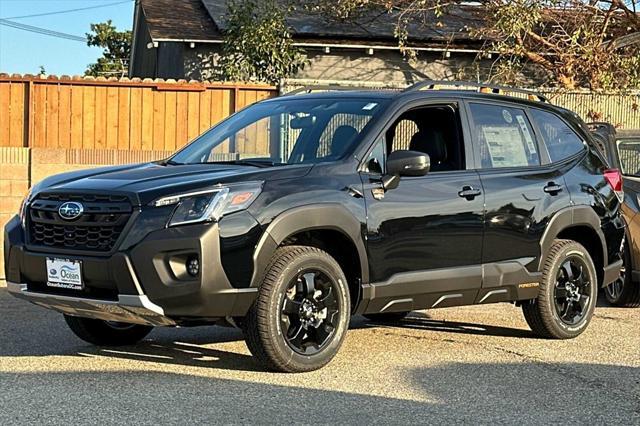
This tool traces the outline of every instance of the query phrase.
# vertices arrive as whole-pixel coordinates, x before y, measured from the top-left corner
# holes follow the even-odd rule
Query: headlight
[[[245,209],[255,200],[262,190],[262,182],[250,182],[225,186],[221,186],[209,190],[182,194],[160,198],[152,203],[156,207],[171,205],[177,205],[169,222],[169,226],[173,226],[218,220],[226,214]]]
[[[27,209],[32,193],[32,189],[30,189],[22,201],[19,212],[19,216],[22,223],[23,227],[27,225],[26,224]]]

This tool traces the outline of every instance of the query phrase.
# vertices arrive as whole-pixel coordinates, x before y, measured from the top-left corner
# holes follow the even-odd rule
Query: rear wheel
[[[411,311],[405,311],[403,312],[394,312],[382,313],[368,314],[362,315],[366,318],[374,322],[387,323],[397,322],[405,318]]]
[[[623,266],[619,279],[604,288],[605,297],[610,304],[621,307],[640,307],[640,283],[635,283],[632,281],[631,266],[631,256],[629,248],[626,245],[623,255]]]
[[[329,254],[317,248],[302,246],[285,246],[276,251],[268,268],[266,276],[259,289],[258,296],[242,324],[248,348],[261,364],[271,370],[286,372],[301,372],[315,370],[325,365],[335,356],[343,341],[348,327],[350,316],[350,301],[346,278],[339,265]]]
[[[115,346],[132,345],[138,342],[148,335],[154,327],[141,325],[100,320],[64,315],[66,323],[76,336],[89,343],[99,346]]]
[[[543,267],[543,275],[538,298],[522,305],[523,311],[526,320],[533,332],[540,336],[548,338],[564,339],[573,338],[581,334],[587,327],[593,315],[597,299],[597,276],[594,264],[587,250],[579,243],[569,240],[556,240],[549,251]]]

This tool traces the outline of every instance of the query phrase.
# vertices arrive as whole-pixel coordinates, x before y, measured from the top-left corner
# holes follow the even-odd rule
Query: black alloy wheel
[[[592,295],[590,278],[586,272],[587,266],[582,257],[574,256],[568,256],[557,271],[554,293],[554,306],[559,317],[566,325],[574,325],[579,323],[585,317]]]
[[[283,298],[280,320],[283,333],[287,343],[293,350],[302,355],[313,355],[322,350],[331,339],[335,332],[337,326],[338,312],[338,302],[335,296],[336,291],[335,284],[326,274],[317,270],[307,270],[300,272],[296,278],[291,281]]]

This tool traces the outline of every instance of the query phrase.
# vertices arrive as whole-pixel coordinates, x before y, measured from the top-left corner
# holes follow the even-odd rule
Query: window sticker
[[[508,110],[504,109],[502,111],[502,115],[505,121],[510,124],[513,122],[513,118],[511,114]]]
[[[525,150],[521,135],[517,127],[498,126],[483,126],[482,130],[490,155],[493,167],[509,167],[528,166],[527,154]]]
[[[376,103],[369,103],[363,107],[362,110],[366,111],[370,111],[374,109],[378,104]]]
[[[525,118],[521,115],[516,115],[516,120],[518,121],[528,147],[530,153],[535,155],[536,151],[535,144],[529,131],[529,129],[525,121]]]

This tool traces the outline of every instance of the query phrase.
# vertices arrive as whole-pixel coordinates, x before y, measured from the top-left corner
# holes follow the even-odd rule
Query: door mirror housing
[[[430,158],[428,154],[422,152],[406,150],[397,150],[388,155],[386,162],[387,174],[383,177],[382,182],[385,190],[393,189],[397,187],[401,176],[424,176],[429,172],[430,166]]]
[[[428,154],[422,152],[406,150],[398,150],[390,153],[386,161],[387,169],[387,173],[390,175],[405,176],[424,176],[429,172],[430,166],[430,159]]]

